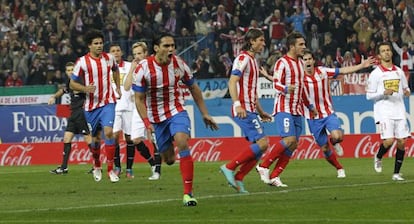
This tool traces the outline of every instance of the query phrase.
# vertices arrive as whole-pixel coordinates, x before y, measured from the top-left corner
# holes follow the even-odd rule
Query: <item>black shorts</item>
[[[71,132],[75,134],[81,134],[86,135],[90,134],[90,130],[87,124],[87,122],[84,114],[84,110],[81,108],[82,109],[77,109],[72,111],[71,115],[68,120],[68,124],[66,130],[67,132]]]

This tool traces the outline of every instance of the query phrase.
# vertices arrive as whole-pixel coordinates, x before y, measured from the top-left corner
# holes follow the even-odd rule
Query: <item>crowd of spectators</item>
[[[155,33],[168,32],[177,36],[178,44],[176,53],[189,50],[190,54],[185,58],[198,78],[224,77],[228,76],[234,56],[239,52],[243,43],[243,35],[250,28],[262,29],[266,33],[267,49],[259,56],[260,64],[271,70],[274,63],[285,51],[284,41],[287,34],[295,30],[303,33],[306,38],[308,48],[314,52],[319,64],[331,67],[358,64],[361,58],[374,55],[376,44],[381,41],[391,41],[396,49],[395,63],[404,63],[410,58],[411,66],[405,66],[409,73],[412,69],[412,59],[414,37],[413,0],[262,0],[36,0],[2,0],[0,4],[0,86],[8,86],[54,84],[61,84],[65,83],[64,67],[67,62],[74,61],[88,51],[82,37],[85,32],[91,28],[103,30],[107,47],[112,42],[120,42],[126,61],[131,59],[130,47],[134,41],[143,40],[149,44]]]

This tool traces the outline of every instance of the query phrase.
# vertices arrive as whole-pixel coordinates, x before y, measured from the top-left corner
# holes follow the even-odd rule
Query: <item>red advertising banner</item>
[[[361,95],[366,94],[366,88],[367,82],[369,75],[369,73],[349,73],[351,74],[346,74],[338,76],[336,79],[331,79],[330,82],[330,86],[332,94],[332,95],[336,96],[345,95]]]
[[[0,166],[18,166],[56,164],[61,163],[62,155],[63,143],[17,143],[13,144],[0,144]],[[194,161],[199,162],[208,162],[229,160],[238,154],[239,150],[249,145],[244,138],[239,137],[237,138],[196,138],[190,140],[190,148]],[[380,146],[381,142],[378,134],[366,134],[362,135],[346,135],[342,144],[344,151],[344,157],[349,158],[372,158]],[[298,148],[294,153],[292,159],[298,160],[301,159],[316,159],[323,158],[323,154],[314,141],[312,136],[301,136]],[[92,164],[92,157],[85,142],[72,143],[72,150],[69,159],[69,164]],[[406,145],[406,157],[414,157],[414,146],[413,141],[409,139]],[[281,138],[271,136],[269,150],[272,150],[275,145],[274,142],[279,141]],[[125,143],[121,143],[121,158],[125,163]],[[385,157],[393,157],[396,149],[394,144]],[[145,162],[138,154],[135,159],[136,162]],[[105,163],[106,159],[104,151],[101,154],[101,160]]]

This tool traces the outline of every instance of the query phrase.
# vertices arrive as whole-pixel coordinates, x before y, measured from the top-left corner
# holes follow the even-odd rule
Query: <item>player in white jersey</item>
[[[343,156],[343,150],[339,143],[343,141],[343,131],[341,128],[340,122],[334,111],[329,85],[329,78],[336,78],[338,75],[343,74],[351,73],[370,66],[376,61],[372,57],[362,61],[361,64],[353,66],[338,68],[329,68],[320,66],[315,68],[315,59],[313,53],[307,49],[304,53],[303,59],[305,67],[304,87],[305,95],[312,106],[310,107],[315,109],[311,111],[308,107],[304,107],[304,114],[308,122],[309,128],[316,142],[321,148],[327,161],[337,169],[337,178],[346,178],[345,171],[339,162],[335,153],[329,148],[328,137],[328,130],[331,136],[330,141],[339,156]]]
[[[114,133],[116,141],[116,146],[114,162],[115,164],[115,173],[119,176],[121,172],[121,164],[119,140],[119,133],[122,131],[124,134],[125,140],[127,144],[126,155],[126,177],[129,179],[133,179],[134,177],[132,166],[133,166],[135,154],[135,146],[142,156],[147,160],[151,167],[155,167],[155,162],[148,148],[143,141],[133,142],[131,137],[132,129],[132,124],[134,123],[133,114],[134,103],[133,98],[133,91],[130,89],[126,90],[125,87],[124,89],[126,80],[131,68],[131,62],[125,62],[122,58],[123,53],[121,48],[119,44],[112,44],[109,49],[111,54],[115,57],[119,67],[121,84],[122,96],[117,100],[117,104],[115,110],[116,111],[114,125]],[[138,113],[135,111],[136,115]]]
[[[131,63],[123,60],[122,58],[123,54],[122,50],[119,44],[114,43],[110,45],[109,49],[109,53],[114,56],[118,65],[119,70],[120,74],[120,81],[122,96],[116,95],[117,99],[115,110],[115,117],[113,131],[114,132],[115,144],[114,170],[117,175],[120,176],[121,170],[121,166],[120,149],[119,140],[121,131],[123,132],[125,140],[127,145],[126,154],[126,177],[129,179],[135,178],[132,171],[132,165],[134,160],[135,152],[134,144],[132,142],[130,138],[131,128],[131,122],[132,112],[133,106],[132,95],[131,91],[126,91],[123,87],[126,78],[131,66]],[[112,83],[113,87],[116,88],[115,83]]]
[[[396,138],[397,144],[397,149],[395,155],[394,173],[391,180],[398,181],[402,181],[405,179],[400,175],[400,170],[403,162],[405,151],[405,143],[410,134],[407,122],[406,111],[403,96],[409,97],[411,93],[403,70],[392,63],[392,48],[390,43],[382,42],[377,45],[377,55],[381,62],[376,69],[372,71],[368,79],[367,93],[366,98],[374,101],[374,118],[377,125],[378,123],[382,143],[377,153],[374,158],[374,170],[379,173],[382,172],[382,157],[391,148]]]
[[[147,147],[144,142],[147,137],[147,133],[143,121],[139,115],[134,103],[131,122],[131,138],[134,144],[143,157],[147,160],[151,167],[152,172],[152,176],[147,179],[152,180],[159,180],[161,173],[161,157],[159,153],[154,146],[154,154],[152,157]],[[133,91],[131,88],[134,77],[133,76],[133,72],[139,62],[147,57],[148,48],[145,42],[137,42],[132,45],[132,51],[134,58],[132,62],[131,68],[125,81],[124,86],[125,90]]]

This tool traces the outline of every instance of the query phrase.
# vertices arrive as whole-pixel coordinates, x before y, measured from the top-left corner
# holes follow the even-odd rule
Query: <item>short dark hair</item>
[[[162,38],[166,37],[170,37],[174,38],[175,37],[171,34],[166,32],[163,32],[159,34],[154,36],[152,44],[153,47],[157,45],[158,46],[160,45],[161,41]]]
[[[118,43],[112,43],[109,45],[109,49],[113,47],[120,47],[121,48],[120,44]]]
[[[304,51],[304,55],[309,54],[311,55],[314,60],[315,58],[315,56],[313,52],[309,49],[305,49]]]
[[[296,31],[291,32],[287,37],[286,40],[287,49],[289,50],[291,45],[295,45],[297,40],[297,39],[301,38],[305,39],[303,35],[300,33]]]
[[[392,47],[390,43],[388,42],[381,42],[377,44],[376,53],[378,56],[380,54],[380,50],[379,50],[381,46],[389,46],[392,51]]]
[[[98,30],[93,29],[89,31],[85,34],[85,35],[84,39],[87,45],[92,44],[92,41],[97,38],[102,38],[100,39],[104,40],[104,36],[102,32]]]

